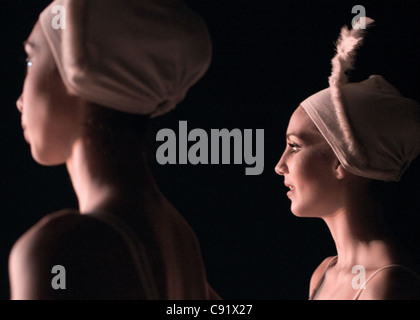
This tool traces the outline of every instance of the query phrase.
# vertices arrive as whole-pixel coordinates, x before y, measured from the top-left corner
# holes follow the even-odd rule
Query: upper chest
[[[364,279],[362,279],[356,275],[352,274],[336,274],[332,272],[326,272],[322,281],[319,285],[313,299],[318,300],[350,300],[354,299],[361,289],[363,290]]]

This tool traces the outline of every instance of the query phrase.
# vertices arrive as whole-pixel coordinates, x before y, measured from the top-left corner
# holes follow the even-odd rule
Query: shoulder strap
[[[331,267],[332,263],[336,261],[338,257],[339,256],[335,256],[333,257],[332,257],[324,270],[322,275],[321,275],[320,279],[317,284],[317,285],[313,291],[309,298],[309,300],[313,300],[321,286],[325,278],[326,273],[329,268]]]
[[[360,288],[353,299],[353,300],[357,300],[362,292],[362,290],[366,288],[366,284],[375,276],[380,272],[386,269],[393,268],[401,268],[410,273],[420,280],[420,276],[410,269],[404,266],[397,264],[392,264],[380,268],[378,269],[373,273],[370,276],[365,282],[363,286]]]

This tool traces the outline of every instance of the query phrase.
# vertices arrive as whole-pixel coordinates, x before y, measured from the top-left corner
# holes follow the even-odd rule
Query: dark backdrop
[[[163,191],[191,224],[199,239],[211,284],[225,299],[307,299],[308,285],[312,271],[326,256],[336,253],[327,228],[321,220],[296,218],[290,212],[282,178],[276,175],[273,169],[285,146],[284,135],[290,115],[300,102],[311,94],[326,87],[336,39],[343,24],[350,26],[353,15],[351,10],[354,5],[364,4],[368,15],[376,20],[376,27],[369,31],[352,76],[355,81],[363,80],[371,74],[382,74],[405,95],[419,100],[419,21],[415,1],[351,1],[189,0],[189,4],[203,15],[208,24],[214,43],[213,62],[207,74],[189,93],[186,99],[172,112],[158,120],[159,127],[177,129],[179,120],[187,120],[189,129],[202,128],[210,133],[210,129],[265,129],[265,170],[260,176],[245,176],[244,165],[189,165],[155,166],[157,179]],[[26,39],[39,13],[50,1],[36,0],[1,1],[1,19],[2,29],[0,111],[1,128],[0,275],[0,299],[9,299],[7,268],[8,254],[15,240],[44,215],[65,207],[76,207],[75,197],[64,166],[42,167],[32,160],[28,146],[23,139],[19,114],[15,107],[15,102],[21,91],[25,67],[22,41]]]

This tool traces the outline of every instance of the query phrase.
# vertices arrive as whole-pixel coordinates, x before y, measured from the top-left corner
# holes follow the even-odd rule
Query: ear
[[[336,178],[339,180],[343,180],[346,176],[347,178],[348,173],[337,159],[337,163],[336,161],[334,171]]]

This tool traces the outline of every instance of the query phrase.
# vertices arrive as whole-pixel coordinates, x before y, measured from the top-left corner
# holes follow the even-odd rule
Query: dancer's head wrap
[[[374,75],[365,80],[357,83],[349,83],[346,72],[352,69],[357,48],[361,45],[365,31],[361,26],[369,27],[374,21],[369,18],[362,18],[350,31],[346,26],[342,28],[341,33],[336,45],[338,51],[332,60],[332,72],[329,78],[329,87],[307,98],[301,104],[314,123],[331,147],[341,164],[346,170],[356,175],[377,180],[390,181],[399,181],[405,171],[420,152],[420,106],[416,101],[404,97],[389,83],[382,76]]]
[[[124,112],[154,116],[163,114],[174,108],[185,97],[188,90],[202,77],[209,67],[211,60],[211,42],[207,27],[202,18],[180,0],[55,0],[40,15],[39,21],[52,53],[63,81],[71,93],[103,106]]]

